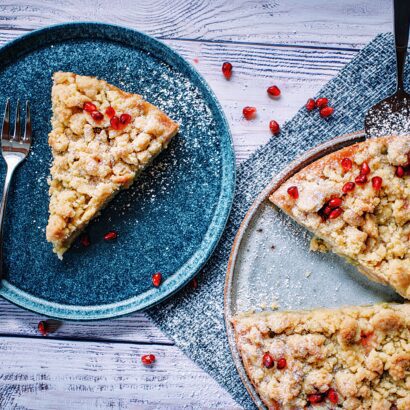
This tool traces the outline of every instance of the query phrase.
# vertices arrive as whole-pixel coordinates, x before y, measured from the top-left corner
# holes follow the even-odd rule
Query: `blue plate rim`
[[[184,65],[190,78],[202,87],[209,98],[207,102],[218,115],[223,126],[223,132],[228,140],[225,148],[221,150],[222,156],[222,182],[217,207],[199,248],[195,252],[188,261],[187,261],[158,288],[154,288],[137,296],[113,303],[101,305],[84,306],[61,304],[45,300],[32,295],[22,290],[3,279],[0,288],[0,296],[17,305],[33,312],[60,319],[77,320],[94,320],[107,319],[125,315],[151,307],[170,297],[188,283],[203,267],[213,253],[223,233],[229,217],[234,197],[236,175],[235,156],[231,131],[223,110],[216,96],[205,80],[187,60],[169,46],[153,37],[133,28],[96,21],[79,21],[50,25],[30,32],[8,42],[0,48],[0,56],[6,52],[14,46],[22,44],[26,41],[54,30],[69,27],[93,26],[105,29],[123,30],[131,34],[139,36],[147,43],[152,43],[163,50],[180,64]]]

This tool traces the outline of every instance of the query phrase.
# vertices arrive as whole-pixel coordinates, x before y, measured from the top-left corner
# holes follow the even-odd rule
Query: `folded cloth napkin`
[[[269,182],[283,167],[297,156],[316,145],[339,135],[363,129],[364,117],[367,110],[378,101],[393,93],[396,85],[396,74],[393,36],[389,33],[379,35],[357,54],[355,58],[341,70],[339,74],[323,87],[319,95],[328,97],[335,109],[334,115],[326,121],[315,113],[308,113],[304,107],[288,122],[284,125],[279,136],[273,138],[239,166],[237,174],[236,192],[230,217],[226,229],[216,250],[198,277],[199,286],[194,291],[190,285],[168,300],[146,311],[150,318],[193,360],[213,377],[229,392],[239,405],[249,409],[255,407],[240,379],[232,360],[225,331],[223,312],[223,293],[226,268],[233,241],[239,226],[247,211],[257,196]]]

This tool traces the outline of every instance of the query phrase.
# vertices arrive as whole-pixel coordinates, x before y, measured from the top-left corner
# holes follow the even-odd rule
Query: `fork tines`
[[[7,99],[4,116],[2,127],[1,136],[2,141],[13,141],[21,143],[25,143],[30,144],[31,142],[32,133],[30,111],[29,101],[26,101],[26,107],[25,112],[26,112],[24,132],[23,137],[21,134],[20,106],[19,100],[17,100],[16,111],[14,126],[14,130],[13,135],[10,135],[10,99]]]

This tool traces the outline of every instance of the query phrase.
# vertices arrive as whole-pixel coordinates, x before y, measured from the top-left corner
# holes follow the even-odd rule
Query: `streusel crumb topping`
[[[53,75],[52,100],[53,115],[52,120],[52,130],[49,135],[49,142],[53,155],[50,184],[50,216],[47,228],[47,240],[53,243],[54,251],[61,257],[73,240],[90,221],[120,189],[129,187],[135,178],[168,143],[178,130],[178,125],[157,108],[142,99],[139,95],[127,93],[97,78],[77,75],[73,73],[57,72]]]
[[[410,298],[410,208],[409,204],[410,192],[410,136],[392,136],[368,140],[343,149],[327,156],[308,166],[291,178],[275,192],[271,195],[270,200],[280,207],[292,217],[330,245],[333,251],[346,257],[360,268],[359,269],[373,280],[390,285],[406,298]]]
[[[315,404],[315,408],[324,409],[373,410],[410,410],[410,304],[384,304],[366,307],[351,307],[336,309],[323,309],[301,312],[268,312],[238,315],[232,320],[235,330],[237,345],[249,377],[265,404],[271,409],[304,409],[308,406]]]

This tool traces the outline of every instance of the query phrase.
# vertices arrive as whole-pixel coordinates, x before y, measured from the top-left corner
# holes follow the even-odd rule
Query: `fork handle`
[[[7,165],[7,170],[5,178],[4,185],[1,202],[0,207],[0,279],[2,279],[3,269],[3,231],[5,215],[10,184],[16,167],[14,166]]]
[[[404,70],[409,36],[410,18],[410,8],[408,0],[394,0],[394,23],[395,45],[396,52],[397,74],[397,92],[404,92]]]

